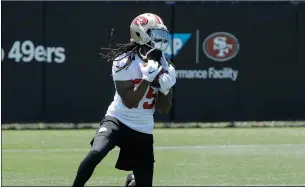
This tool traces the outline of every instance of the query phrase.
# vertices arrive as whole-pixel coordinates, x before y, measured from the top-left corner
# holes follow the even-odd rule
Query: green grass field
[[[213,128],[209,129],[155,129],[155,153],[156,161],[155,166],[154,185],[252,185],[301,184],[305,184],[305,128]],[[10,185],[21,186],[27,185],[46,186],[54,185],[67,186],[71,185],[76,173],[77,168],[89,149],[89,142],[94,134],[96,129],[90,130],[32,130],[16,131],[2,130],[2,185],[6,186]],[[116,170],[114,166],[118,155],[118,149],[115,149],[99,164],[87,185],[114,186],[120,186],[124,184],[127,172]]]

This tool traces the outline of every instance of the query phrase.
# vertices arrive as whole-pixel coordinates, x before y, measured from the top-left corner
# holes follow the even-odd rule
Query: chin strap
[[[147,59],[147,57],[151,52],[155,50],[155,48],[150,49],[146,54],[147,55],[143,55],[141,52],[141,48],[139,48],[139,53],[143,59]],[[150,46],[146,44],[146,45],[150,47]]]

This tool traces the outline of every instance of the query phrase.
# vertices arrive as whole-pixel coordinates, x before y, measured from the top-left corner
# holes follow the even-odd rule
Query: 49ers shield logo
[[[237,38],[233,35],[229,33],[225,32],[217,32],[210,35],[204,40],[203,45],[203,51],[209,59],[220,62],[227,61],[233,58],[238,54],[239,50],[239,43]]]
[[[136,18],[135,19],[133,22],[135,25],[139,26],[139,24],[143,26],[147,24],[148,23],[148,19],[143,16],[140,16]]]

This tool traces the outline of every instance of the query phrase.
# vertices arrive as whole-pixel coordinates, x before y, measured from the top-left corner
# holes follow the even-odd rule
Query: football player
[[[131,42],[127,44],[116,44],[110,48],[101,48],[107,51],[102,57],[113,62],[112,69],[112,75],[116,91],[113,102],[109,106],[105,116],[101,122],[100,126],[91,142],[91,149],[79,166],[73,186],[84,186],[91,176],[95,168],[112,149],[117,145],[120,149],[119,157],[115,166],[118,170],[133,171],[127,176],[126,186],[132,185],[149,187],[152,186],[153,180],[154,165],[153,134],[154,119],[153,115],[156,109],[160,114],[164,115],[168,113],[171,108],[172,102],[172,88],[176,82],[176,75],[174,67],[164,55],[164,52],[168,45],[168,30],[159,16],[151,13],[146,13],[138,16],[133,20],[130,26],[130,30]]]

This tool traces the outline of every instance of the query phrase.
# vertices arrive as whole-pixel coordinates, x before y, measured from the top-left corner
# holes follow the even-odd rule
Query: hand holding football
[[[152,82],[151,85],[152,86],[156,88],[160,88],[159,80],[159,76],[163,74],[164,73],[168,73],[163,67],[162,69],[155,78]]]
[[[163,67],[160,72],[159,72],[151,83],[151,86],[156,88],[160,88],[159,80],[159,76],[163,74],[164,73],[168,73],[168,71],[166,71]],[[144,63],[143,65],[145,68],[148,64],[149,63]],[[160,63],[158,67],[162,66],[160,65]]]

